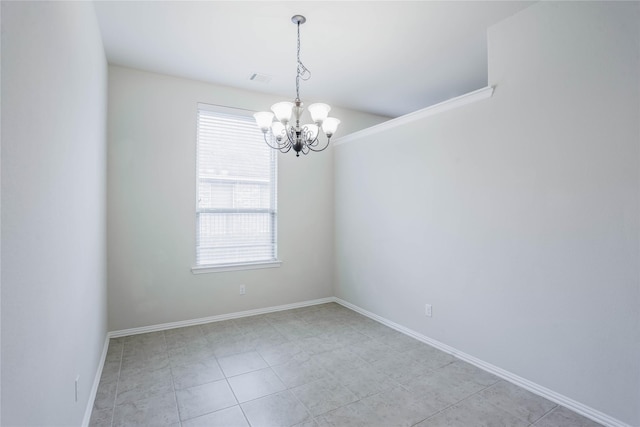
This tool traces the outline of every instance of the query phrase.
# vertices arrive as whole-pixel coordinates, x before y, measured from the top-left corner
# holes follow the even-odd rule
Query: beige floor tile
[[[533,423],[557,406],[555,403],[541,397],[519,387],[505,381],[500,381],[493,386],[484,390],[479,394],[489,403],[529,423]]]
[[[600,425],[428,345],[334,303],[320,305],[207,324],[112,339],[110,341],[90,423],[91,427],[142,425],[180,427],[198,426],[253,427],[270,425],[306,427],[337,426],[389,427],[393,426],[470,427],[528,426],[543,427],[595,427]]]
[[[176,395],[179,412],[181,420],[186,420],[219,410],[225,408],[237,405],[237,401],[226,380],[222,380],[181,390],[176,391]]]
[[[598,423],[580,415],[563,407],[556,407],[556,408],[533,425],[536,427],[600,427],[602,426]]]
[[[242,411],[239,406],[232,406],[234,407],[227,408],[182,422],[182,427],[250,427]]]
[[[287,388],[271,368],[265,368],[263,369],[228,378],[228,381],[232,388],[235,395],[240,403],[255,399],[284,390]]]
[[[284,391],[276,394],[271,395],[242,404],[240,404],[251,426],[256,427],[291,426],[301,423],[309,419],[310,415],[302,404],[288,391]]]

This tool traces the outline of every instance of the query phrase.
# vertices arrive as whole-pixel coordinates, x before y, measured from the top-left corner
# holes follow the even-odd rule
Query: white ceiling
[[[486,28],[529,6],[531,2],[507,1],[258,1],[96,1],[96,11],[109,63],[282,96],[287,99],[295,99],[296,51],[296,27],[289,19],[297,13],[306,16],[307,22],[301,26],[301,60],[312,73],[310,80],[301,82],[300,97],[305,103],[322,102],[393,117],[405,114],[487,85],[487,61]],[[273,76],[268,84],[248,80],[254,72]]]

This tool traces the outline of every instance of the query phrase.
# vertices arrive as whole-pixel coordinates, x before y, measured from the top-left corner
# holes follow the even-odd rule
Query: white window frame
[[[277,152],[273,149],[272,158],[271,180],[272,184],[271,198],[272,198],[270,213],[272,220],[272,250],[273,258],[248,262],[204,264],[197,264],[198,258],[198,247],[200,239],[199,234],[200,230],[199,217],[201,213],[211,213],[211,209],[201,208],[199,202],[199,188],[201,180],[199,168],[200,143],[199,138],[199,122],[200,110],[239,117],[248,117],[253,122],[253,111],[202,103],[198,103],[196,115],[197,119],[196,140],[196,183],[195,187],[196,193],[195,220],[195,235],[196,239],[195,243],[195,262],[191,269],[193,274],[197,274],[218,272],[272,268],[278,267],[283,263],[277,257],[278,244],[277,209]],[[234,208],[234,213],[241,213],[245,211],[241,208]],[[248,208],[247,213],[253,210]]]

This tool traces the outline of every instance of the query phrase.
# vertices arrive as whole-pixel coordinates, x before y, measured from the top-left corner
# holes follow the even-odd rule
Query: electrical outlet
[[[246,291],[246,289],[245,285],[240,285],[240,289],[239,291],[240,295],[245,295]]]
[[[75,402],[78,402],[79,386],[79,381],[80,377],[79,373],[76,377],[75,382]]]
[[[425,315],[428,317],[432,317],[432,305],[430,304],[426,304],[425,307]]]

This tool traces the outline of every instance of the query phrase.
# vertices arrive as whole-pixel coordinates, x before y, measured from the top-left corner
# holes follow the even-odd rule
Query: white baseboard
[[[348,302],[334,296],[333,301],[350,309],[368,317],[407,335],[452,355],[475,366],[558,404],[599,423],[609,427],[632,427],[632,426],[606,414],[531,381],[465,353],[445,344],[421,334]]]
[[[109,332],[107,337],[113,338],[139,334],[166,330],[227,320],[269,313],[286,310],[333,302],[335,302],[333,297],[304,301],[302,302],[238,312],[189,320],[159,324],[142,327],[128,329]]]
[[[91,416],[101,377],[104,366],[109,345],[109,338],[108,333],[104,340],[103,350],[90,393],[82,424],[82,427],[88,427],[89,425]]]
[[[82,426],[88,427],[94,402],[106,357],[110,338],[120,337],[202,324],[239,318],[304,307],[333,302],[337,303],[411,337],[439,349],[475,366],[558,404],[608,427],[632,427],[632,426],[590,407],[503,369],[486,362],[389,320],[336,297],[329,297],[296,303],[258,309],[201,318],[108,332],[106,337],[100,364],[98,368],[87,406]]]

